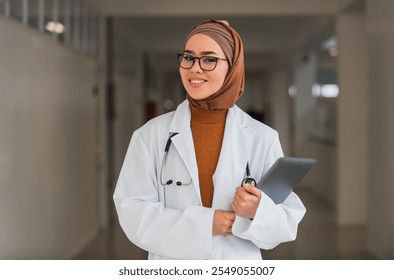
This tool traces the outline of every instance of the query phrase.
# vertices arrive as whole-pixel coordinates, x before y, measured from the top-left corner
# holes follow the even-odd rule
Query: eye
[[[203,60],[204,63],[215,63],[217,60],[217,58],[213,57],[204,57]]]
[[[194,59],[192,56],[188,55],[183,55],[183,59],[187,61],[193,61]]]

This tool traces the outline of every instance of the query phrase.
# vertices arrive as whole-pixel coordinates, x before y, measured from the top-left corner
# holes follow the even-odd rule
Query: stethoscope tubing
[[[166,182],[164,182],[163,174],[164,174],[163,170],[165,169],[165,165],[167,158],[168,153],[172,142],[171,138],[178,134],[178,133],[173,132],[175,133],[170,133],[170,135],[168,139],[165,147],[164,154],[161,167],[160,174],[160,182],[162,186],[168,186],[173,184],[173,180],[171,180],[171,179]],[[188,182],[184,183],[180,181],[177,181],[175,184],[178,186],[187,186],[191,185],[192,182],[191,177],[190,180]]]

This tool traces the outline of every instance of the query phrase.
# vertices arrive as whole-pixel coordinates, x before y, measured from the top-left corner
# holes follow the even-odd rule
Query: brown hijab
[[[195,26],[186,38],[184,45],[184,50],[188,40],[195,34],[204,34],[209,36],[217,42],[222,49],[229,62],[229,70],[222,86],[218,91],[205,99],[199,100],[194,99],[187,93],[187,98],[192,106],[198,109],[214,110],[221,109],[230,109],[242,95],[244,90],[244,78],[245,74],[244,67],[244,54],[243,45],[240,36],[234,29],[224,22],[213,19],[202,22]]]

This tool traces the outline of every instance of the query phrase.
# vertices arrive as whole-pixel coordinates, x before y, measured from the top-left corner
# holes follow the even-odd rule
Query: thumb
[[[260,193],[261,191],[256,187],[249,185],[244,185],[244,187],[243,188],[249,193],[254,195],[258,197],[260,197],[261,193]]]

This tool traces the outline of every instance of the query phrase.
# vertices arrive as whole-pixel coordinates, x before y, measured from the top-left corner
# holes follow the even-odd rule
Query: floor
[[[376,259],[365,249],[366,231],[364,227],[356,227],[338,228],[335,224],[335,213],[333,207],[320,199],[312,193],[306,190],[297,192],[307,208],[307,213],[299,227],[297,239],[295,241],[281,244],[272,250],[262,251],[263,259],[284,260],[342,260],[351,259],[358,260],[367,259],[365,260]],[[85,250],[78,255],[75,259],[90,259],[94,260],[101,259],[105,260],[116,259],[147,259],[147,253],[132,244],[125,236],[116,220],[109,229],[101,232],[93,242],[87,246]]]

